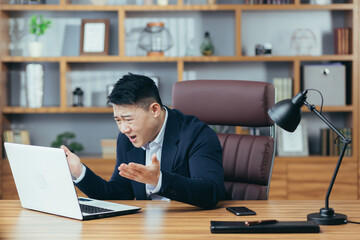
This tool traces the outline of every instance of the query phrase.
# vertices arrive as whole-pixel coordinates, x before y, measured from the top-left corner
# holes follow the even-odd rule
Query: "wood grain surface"
[[[115,201],[119,203],[142,207],[141,211],[135,214],[88,221],[79,221],[24,209],[21,206],[19,200],[0,200],[0,239],[86,239],[169,239],[173,240],[180,239],[328,239],[359,239],[360,231],[359,225],[351,223],[335,226],[320,226],[321,233],[315,234],[210,234],[210,221],[239,221],[273,219],[281,221],[305,221],[307,214],[316,212],[323,206],[324,201],[309,201],[273,200],[265,201],[225,201],[220,203],[216,209],[210,210],[203,210],[186,204],[173,201],[169,202],[163,201]],[[336,200],[330,202],[330,207],[334,208],[336,212],[347,214],[349,220],[360,222],[360,200]],[[257,215],[238,217],[224,209],[228,206],[246,206],[257,212]]]

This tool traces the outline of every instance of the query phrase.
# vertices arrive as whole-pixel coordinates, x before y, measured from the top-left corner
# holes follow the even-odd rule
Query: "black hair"
[[[117,105],[136,105],[145,109],[147,109],[153,102],[157,102],[162,108],[163,106],[161,99],[159,95],[158,89],[153,80],[146,76],[129,73],[118,80],[109,96],[107,98],[109,103]]]

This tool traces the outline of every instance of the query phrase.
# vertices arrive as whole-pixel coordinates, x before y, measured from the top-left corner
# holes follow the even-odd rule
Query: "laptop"
[[[85,220],[129,214],[137,212],[142,208],[87,198],[78,198],[68,164],[64,150],[56,148],[19,144],[5,142],[4,144],[19,197],[23,208],[39,211],[80,220]]]

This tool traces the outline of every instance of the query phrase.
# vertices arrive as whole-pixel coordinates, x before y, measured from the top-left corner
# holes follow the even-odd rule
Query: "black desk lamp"
[[[339,159],[332,177],[327,193],[325,200],[325,208],[321,208],[319,213],[313,213],[308,215],[306,219],[314,221],[321,225],[336,225],[343,224],[347,223],[347,216],[343,214],[336,213],[332,208],[329,208],[329,197],[345,152],[347,145],[351,143],[351,139],[345,137],[316,109],[314,105],[311,105],[306,101],[308,89],[302,92],[299,92],[296,96],[291,99],[282,100],[276,104],[268,110],[268,114],[273,121],[278,125],[285,130],[290,132],[294,132],[298,125],[300,121],[301,117],[301,108],[303,105],[307,106],[310,111],[314,113],[323,121],[340,137],[340,141],[344,144],[340,154]]]

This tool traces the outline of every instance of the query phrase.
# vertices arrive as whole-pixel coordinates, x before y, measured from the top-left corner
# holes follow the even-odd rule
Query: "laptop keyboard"
[[[112,210],[98,207],[88,205],[80,204],[81,210],[82,212],[90,214],[106,212],[110,212],[114,210]]]

